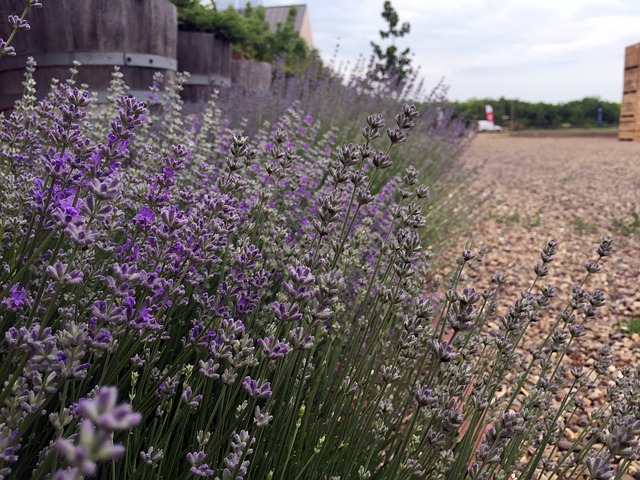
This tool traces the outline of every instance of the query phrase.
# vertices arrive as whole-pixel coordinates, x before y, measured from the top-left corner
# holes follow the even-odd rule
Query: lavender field
[[[246,97],[231,91],[213,95],[203,111],[186,113],[180,95],[184,75],[173,80],[157,75],[144,101],[129,96],[121,73],[114,72],[107,103],[99,106],[91,92],[73,81],[78,65],[41,100],[36,99],[31,64],[25,74],[23,99],[1,118],[0,161],[0,479],[168,479],[206,477],[217,479],[623,479],[636,472],[640,430],[640,374],[635,350],[623,359],[616,336],[593,338],[603,321],[613,330],[618,311],[607,309],[609,276],[638,261],[617,258],[611,233],[636,246],[634,215],[615,206],[608,224],[591,229],[593,196],[601,188],[613,194],[617,181],[598,187],[599,169],[560,159],[564,169],[540,160],[555,147],[539,148],[534,158],[500,138],[476,138],[461,119],[454,119],[441,89],[414,105],[401,92],[371,91],[330,78],[310,95]],[[570,266],[557,260],[566,254],[567,227],[586,236]],[[539,235],[521,239],[512,230],[525,222]],[[559,182],[585,191],[583,196],[562,195]],[[506,250],[494,261],[482,243]],[[633,302],[633,284],[615,292]],[[495,229],[479,238],[469,226]],[[610,199],[633,207],[621,194]],[[561,206],[574,211],[570,225]],[[514,156],[495,163],[506,150]]]

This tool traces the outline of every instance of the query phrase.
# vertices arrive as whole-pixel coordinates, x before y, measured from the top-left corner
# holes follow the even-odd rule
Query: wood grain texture
[[[177,18],[176,7],[167,0],[57,0],[53,2],[46,2],[43,8],[31,9],[27,16],[32,30],[19,32],[12,43],[18,55],[33,55],[38,61],[38,55],[75,52],[115,52],[157,55],[175,60],[177,53]],[[12,106],[14,97],[22,92],[22,79],[24,67],[14,70],[0,71],[0,110]],[[107,90],[114,66],[85,65],[81,67],[76,81],[86,83],[94,90]],[[120,68],[125,76],[125,82],[134,90],[144,90],[150,85],[155,69],[172,74],[163,68],[142,68],[134,66],[125,66]],[[39,97],[43,97],[52,78],[67,79],[69,66],[41,66],[37,68],[35,76]],[[23,0],[1,0],[0,5],[0,19],[8,15],[21,13],[24,5]],[[9,32],[7,22],[0,22],[0,37],[7,38]]]
[[[259,62],[240,60],[233,60],[231,74],[233,85],[239,86],[249,91],[262,92],[267,92],[270,90],[272,77],[272,68],[271,64],[264,62]]]
[[[211,80],[208,84],[192,85],[185,85],[181,96],[186,102],[195,103],[203,103],[207,101],[216,87],[215,82],[211,79],[216,78],[219,81],[231,82],[231,44],[213,33],[178,31],[177,54],[179,71],[188,72],[193,76],[206,77]]]

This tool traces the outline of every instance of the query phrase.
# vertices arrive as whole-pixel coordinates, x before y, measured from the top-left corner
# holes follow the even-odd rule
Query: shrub
[[[603,240],[583,279],[537,350],[530,353],[517,349],[530,325],[541,320],[556,294],[553,286],[539,286],[556,252],[556,241],[544,246],[532,285],[499,317],[496,303],[504,275],[495,275],[493,288],[482,293],[462,284],[462,272],[476,254],[465,249],[442,295],[425,287],[429,256],[417,234],[426,222],[421,209],[429,194],[414,167],[388,177],[395,156],[418,120],[418,109],[405,104],[390,128],[381,114],[366,115],[360,143],[335,145],[331,131],[321,134],[318,121],[294,107],[253,137],[227,127],[213,99],[198,123],[183,114],[178,94],[181,77],[161,95],[159,76],[145,103],[122,95],[124,85],[116,74],[108,106],[93,109],[90,94],[69,82],[56,85],[47,99],[36,104],[28,77],[23,100],[1,124],[0,168],[2,184],[16,187],[0,190],[0,300],[1,476],[16,478],[184,478],[190,475],[227,479],[376,478],[540,478],[543,474],[565,478],[611,478],[614,471],[624,472],[638,455],[640,381],[638,371],[627,367],[609,388],[607,402],[593,412],[567,454],[556,453],[565,428],[585,407],[582,395],[606,375],[612,353],[604,347],[593,368],[566,367],[563,359],[604,303],[603,292],[584,287],[613,247],[610,239]],[[521,388],[533,374],[539,378],[530,392]],[[558,403],[553,398],[562,387],[568,390]],[[506,394],[497,394],[508,379]]]

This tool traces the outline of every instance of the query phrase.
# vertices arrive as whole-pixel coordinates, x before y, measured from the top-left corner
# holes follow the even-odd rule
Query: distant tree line
[[[602,119],[604,127],[614,127],[619,125],[620,104],[615,102],[608,102],[595,97],[586,97],[582,99],[558,104],[540,103],[531,103],[502,97],[498,99],[472,99],[465,102],[452,102],[455,116],[464,114],[469,121],[485,119],[485,105],[493,106],[495,124],[511,127],[512,116],[514,128],[549,128],[565,126],[578,127],[596,127],[598,119],[598,107],[602,106]]]

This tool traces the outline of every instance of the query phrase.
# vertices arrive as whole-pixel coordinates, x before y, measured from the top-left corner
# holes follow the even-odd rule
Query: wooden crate
[[[625,69],[624,76],[624,82],[623,93],[629,93],[636,92],[640,78],[640,67],[637,66]]]
[[[619,140],[635,140],[638,132],[637,132],[635,123],[632,121],[624,121],[621,118],[619,126]]]
[[[623,140],[640,141],[640,93],[638,93],[638,88],[640,84],[640,43],[626,47],[625,53],[625,60],[623,90],[623,95],[620,113],[619,140]]]
[[[640,65],[640,43],[626,47],[625,56],[625,68],[629,68],[634,67]]]

